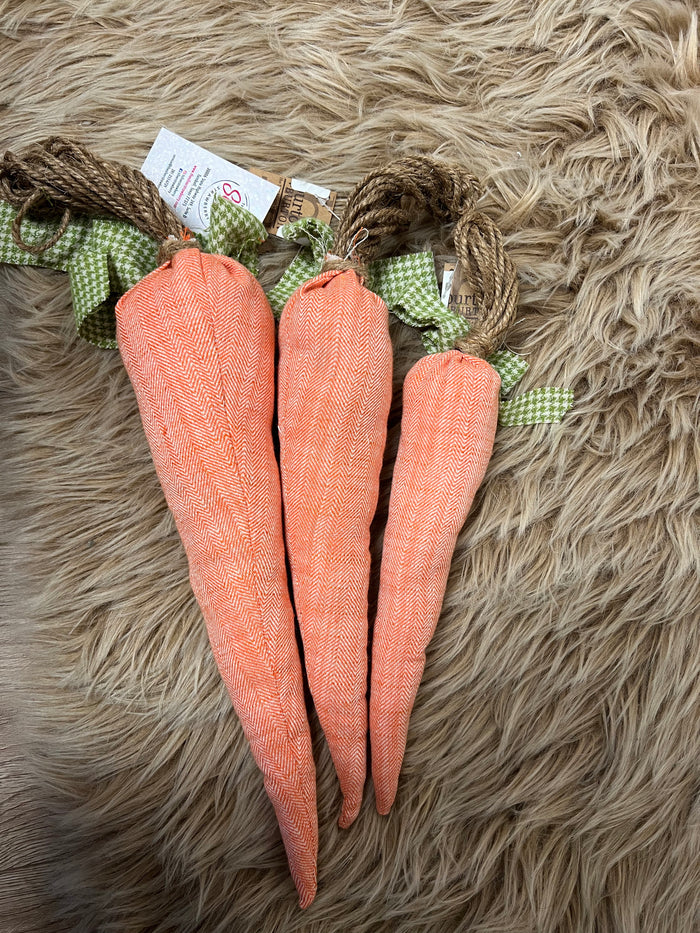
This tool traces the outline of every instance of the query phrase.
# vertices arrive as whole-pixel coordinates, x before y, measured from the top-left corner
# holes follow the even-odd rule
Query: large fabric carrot
[[[395,465],[382,556],[377,615],[374,628],[370,698],[370,733],[373,781],[378,812],[387,814],[395,798],[407,738],[409,718],[423,673],[426,647],[433,635],[440,613],[456,541],[491,457],[498,415],[500,376],[483,358],[493,352],[515,313],[517,294],[516,271],[504,252],[499,231],[484,214],[461,210],[454,237],[460,262],[472,273],[479,296],[481,319],[453,350],[424,357],[409,371],[404,382],[401,436]],[[432,163],[426,162],[425,173],[433,177]]]
[[[230,258],[205,254],[182,237],[180,226],[149,181],[126,167],[101,161],[82,148],[65,140],[52,140],[27,152],[22,160],[8,155],[0,172],[4,194],[24,203],[41,191],[61,204],[129,217],[145,232],[164,242],[160,266],[124,295],[117,304],[118,345],[133,385],[156,470],[188,556],[191,583],[205,618],[212,649],[274,806],[302,908],[311,903],[316,891],[317,828],[315,774],[291,604],[288,592],[282,528],[280,484],[271,431],[274,400],[274,320],[264,292],[246,268]]]
[[[367,608],[370,565],[369,532],[376,506],[392,388],[392,353],[388,327],[388,311],[383,301],[365,288],[355,270],[330,269],[300,287],[288,301],[281,316],[279,332],[278,412],[281,470],[287,546],[309,685],[336,769],[344,799],[339,824],[347,828],[359,813],[366,774],[367,701]]]

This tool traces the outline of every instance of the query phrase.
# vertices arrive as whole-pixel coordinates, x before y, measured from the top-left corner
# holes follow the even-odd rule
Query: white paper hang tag
[[[291,178],[291,186],[294,190],[311,194],[319,201],[326,205],[332,193],[330,189],[299,179]]]
[[[162,127],[141,168],[142,173],[156,184],[163,199],[183,223],[195,233],[205,231],[209,228],[211,207],[215,195],[219,194],[233,203],[243,206],[263,222],[280,189],[279,186],[215,155]]]
[[[444,268],[443,275],[441,293],[441,300],[445,306],[449,306],[450,297],[455,274],[455,269]]]

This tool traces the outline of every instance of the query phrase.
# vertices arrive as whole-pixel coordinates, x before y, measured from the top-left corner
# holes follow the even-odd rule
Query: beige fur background
[[[39,270],[0,268],[2,354],[3,560],[0,928],[9,933],[48,931],[182,933],[691,933],[700,889],[698,537],[698,307],[700,303],[700,85],[697,8],[693,1],[547,0],[388,0],[228,2],[217,0],[6,0],[0,3],[0,142],[4,151],[56,133],[76,136],[103,155],[140,165],[161,124],[235,161],[296,175],[346,192],[368,169],[397,154],[434,153],[460,162],[485,180],[484,208],[503,228],[522,283],[520,314],[508,343],[532,364],[521,388],[553,383],[575,388],[577,403],[562,425],[501,429],[486,479],[461,538],[417,703],[396,805],[388,819],[376,815],[370,781],[360,819],[348,832],[336,828],[340,793],[314,718],[320,816],[319,895],[309,911],[299,912],[274,816],[209,651],[204,627],[188,584],[185,558],[153,470],[130,386],[117,353],[93,348],[74,337],[67,277]],[[399,426],[401,380],[421,351],[417,335],[395,322],[396,395],[373,548],[378,556]],[[263,281],[272,283],[280,261],[272,260]]]

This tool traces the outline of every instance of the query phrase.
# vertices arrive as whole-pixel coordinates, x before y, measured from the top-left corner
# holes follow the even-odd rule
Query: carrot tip
[[[303,890],[299,891],[299,905],[301,909],[305,909],[311,905],[315,898],[316,892],[316,885],[307,890]]]
[[[340,829],[348,829],[356,819],[360,810],[362,801],[360,797],[357,801],[350,798],[344,798],[342,809],[338,822]]]
[[[393,805],[396,794],[395,790],[394,793],[386,794],[376,793],[376,798],[375,802],[377,811],[380,815],[385,816],[389,813]]]

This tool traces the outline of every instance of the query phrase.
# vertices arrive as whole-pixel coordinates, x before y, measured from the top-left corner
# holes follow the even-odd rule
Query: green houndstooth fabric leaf
[[[509,350],[500,350],[488,358],[488,361],[499,374],[501,381],[501,397],[507,395],[511,390],[520,380],[529,367],[529,365],[524,358]]]
[[[66,271],[70,257],[81,247],[88,235],[91,222],[85,217],[74,218],[58,243],[45,251],[40,258],[19,248],[14,242],[11,232],[11,227],[17,212],[13,206],[6,202],[0,200],[0,262],[16,265],[39,265],[43,267]],[[25,219],[22,224],[22,236],[29,245],[35,245],[47,239],[59,228],[59,219],[42,222]]]
[[[197,238],[204,251],[214,254],[228,256],[235,259],[248,268],[255,277],[259,272],[258,247],[267,237],[267,231],[261,222],[248,210],[218,195],[214,199],[212,206],[209,229],[206,234],[197,234]]]
[[[67,270],[70,280],[76,324],[79,336],[104,348],[116,347],[116,328],[114,308],[118,298],[156,267],[156,242],[129,224],[107,219],[98,218],[92,221],[84,247],[71,257]]]
[[[37,256],[17,247],[11,237],[11,228],[16,212],[15,208],[5,202],[0,202],[0,261],[20,265],[32,265],[60,270],[69,273],[76,327],[81,337],[103,348],[116,348],[114,307],[118,298],[156,266],[156,243],[127,223],[109,219],[78,217],[73,219],[58,243]],[[22,236],[29,245],[39,243],[55,232],[59,224],[58,220],[40,221],[25,219],[22,224]]]
[[[406,324],[423,330],[422,337],[424,346],[429,353],[443,352],[453,347],[456,340],[467,333],[470,325],[466,319],[448,309],[440,298],[433,256],[429,251],[374,261],[370,267],[370,288],[384,299],[390,311]],[[487,360],[499,374],[501,381],[501,395],[505,396],[516,384],[528,368],[527,362],[520,356],[508,350],[499,350]]]
[[[334,235],[330,226],[316,218],[306,217],[283,225],[278,232],[279,236],[288,241],[306,241],[274,287],[266,293],[275,317],[279,318],[288,299],[299,286],[320,273],[324,258],[333,242]]]
[[[574,395],[572,390],[555,387],[538,387],[499,404],[499,425],[505,426],[528,425],[560,422],[565,414],[573,407]]]
[[[116,324],[114,310],[117,300],[157,266],[157,243],[130,224],[112,219],[79,217],[73,218],[58,243],[37,256],[19,248],[12,239],[11,227],[17,212],[13,205],[0,201],[0,262],[45,267],[67,272],[70,280],[76,326],[79,336],[103,348],[116,348]],[[247,210],[216,196],[212,208],[212,224],[208,235],[197,237],[203,250],[233,256],[257,274],[257,246],[267,235],[261,223]],[[35,244],[45,240],[57,230],[60,220],[39,220],[25,219],[22,224],[22,235],[27,244]]]
[[[421,252],[378,260],[370,264],[369,287],[384,300],[391,312],[403,322],[422,331],[422,340],[427,353],[442,352],[452,347],[457,338],[464,335],[468,329],[468,322],[445,307],[440,298],[432,252]]]

